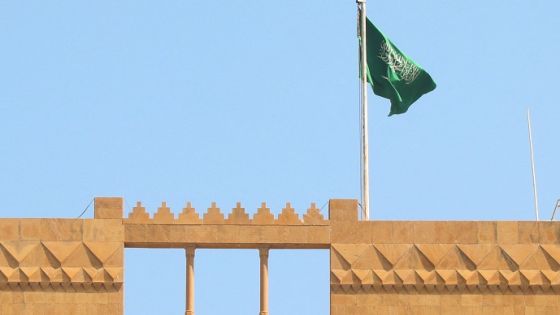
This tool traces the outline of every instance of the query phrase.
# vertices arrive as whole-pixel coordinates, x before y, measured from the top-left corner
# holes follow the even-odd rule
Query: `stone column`
[[[269,250],[270,249],[266,248],[259,249],[260,259],[260,311],[259,315],[269,315],[268,308],[268,303],[269,299],[268,292],[268,262]]]
[[[186,260],[186,308],[185,315],[194,315],[194,288],[195,290],[194,283],[194,266],[195,246],[185,248]]]

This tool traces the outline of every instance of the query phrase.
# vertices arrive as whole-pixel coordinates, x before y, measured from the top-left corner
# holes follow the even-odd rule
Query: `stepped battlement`
[[[251,218],[239,201],[229,214],[224,214],[214,201],[206,211],[200,215],[189,201],[179,214],[175,215],[168,206],[166,202],[162,202],[152,217],[141,202],[137,202],[135,206],[124,220],[125,224],[223,224],[258,225],[328,225],[329,223],[321,213],[320,209],[317,208],[315,203],[311,203],[305,214],[301,217],[288,201],[277,218],[267,206],[264,201]]]

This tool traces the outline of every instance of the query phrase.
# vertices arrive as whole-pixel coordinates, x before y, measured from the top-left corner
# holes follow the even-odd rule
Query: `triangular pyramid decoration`
[[[353,284],[354,282],[353,276],[354,278],[354,276],[351,270],[350,270],[346,272],[337,272],[337,277],[342,277],[338,279],[340,279],[340,283],[344,285],[345,284]]]
[[[45,247],[54,257],[59,263],[59,264],[63,264],[66,259],[77,249],[77,247],[81,245],[81,242],[58,242],[54,241],[52,242],[41,242]]]
[[[46,267],[41,267],[42,272],[48,276],[50,282],[54,282],[58,283],[63,281],[62,273],[62,269],[58,268]]]
[[[542,270],[543,275],[547,278],[551,285],[556,286],[560,285],[560,272],[551,270]]]
[[[540,244],[541,248],[551,257],[556,261],[556,263],[560,264],[560,245],[554,244]]]
[[[494,250],[497,248],[497,245],[489,244],[458,244],[456,245],[463,254],[478,267],[481,262]]]
[[[394,268],[397,269],[422,269],[431,271],[435,269],[434,264],[421,252],[415,244],[409,250],[397,263]]]
[[[30,282],[40,282],[41,278],[40,269],[39,267],[21,267],[18,269],[20,269]]]
[[[11,256],[19,263],[23,261],[40,243],[36,241],[5,241],[1,244]]]
[[[395,272],[399,278],[400,279],[402,280],[403,284],[415,284],[417,279],[417,273],[413,270],[409,269],[407,270],[395,270]]]
[[[60,267],[60,263],[56,257],[51,253],[45,245],[40,243],[39,245],[34,247],[26,256],[25,258],[20,261],[19,265],[22,267],[49,266],[54,267]]]
[[[437,270],[437,274],[441,277],[446,285],[450,285],[453,286],[459,284],[459,283],[462,278],[458,274],[456,270]]]
[[[0,287],[3,283],[4,284],[8,282],[8,276],[6,276],[0,269]]]
[[[342,254],[337,251],[333,249],[331,250],[330,261],[331,269],[338,269],[347,270],[352,269],[350,265],[342,255]]]
[[[403,282],[393,270],[389,271],[381,270],[373,270],[373,271],[381,280],[384,286],[385,285],[402,285]]]
[[[63,278],[65,278],[65,282],[84,282],[84,276],[83,269],[79,267],[64,267],[62,268],[63,274]]]
[[[113,281],[114,282],[119,282],[117,283],[123,282],[123,270],[124,269],[115,267],[116,268],[110,267],[112,268],[105,268],[105,271],[109,274]]]
[[[94,282],[98,283],[102,283],[113,282],[113,278],[110,273],[106,270],[104,269],[100,269],[96,274],[93,280]]]
[[[364,251],[365,251],[372,246],[365,244],[333,244],[332,247],[333,250],[340,254],[340,255],[348,264],[352,266],[355,261],[363,255]]]
[[[374,246],[377,251],[381,255],[394,267],[400,259],[409,251],[412,245],[408,244],[375,244]]]
[[[331,283],[335,283],[342,284],[342,281],[350,271],[351,270],[344,270],[334,269],[336,270],[331,270]]]
[[[17,269],[17,268],[4,267],[0,267],[0,282],[4,281],[8,282],[8,281],[12,275]]]
[[[373,283],[373,279],[372,272],[371,270],[353,269],[352,271],[357,279],[359,279],[360,283],[364,285],[374,284]]]
[[[368,245],[360,254],[358,258],[354,260],[352,264],[352,268],[363,269],[382,269],[389,270],[393,267],[389,261],[385,257],[379,253],[373,245]]]
[[[49,275],[47,273],[46,274],[42,268],[39,268],[40,279],[39,282],[45,285],[48,285],[51,281]]]
[[[465,270],[457,270],[457,271],[461,277],[465,280],[466,284],[466,285],[470,286],[479,284],[479,274],[477,271]]]
[[[514,261],[517,266],[521,266],[528,258],[531,255],[535,253],[538,249],[538,245],[534,244],[516,244],[514,245],[502,245],[501,247],[504,252]]]
[[[447,253],[443,256],[439,262],[435,264],[436,269],[458,269],[475,270],[476,266],[474,262],[464,253],[461,250],[457,245],[453,245]]]
[[[105,264],[106,261],[118,251],[122,250],[122,246],[123,246],[121,242],[84,242],[85,245],[102,264]]]
[[[541,286],[545,284],[551,285],[548,279],[538,270],[520,270],[521,274],[527,278],[531,286]]]
[[[17,283],[21,282],[26,283],[28,282],[28,278],[19,268],[15,268],[8,277],[8,282],[13,283]]]
[[[420,270],[415,270],[415,272],[420,278],[424,284],[429,285],[436,285],[437,283],[436,274],[434,271],[422,270],[424,269]]]
[[[479,270],[504,270],[508,269],[513,271],[519,269],[519,267],[512,258],[508,256],[506,252],[502,248],[495,246],[490,252],[477,266]]]
[[[1,241],[0,243],[0,266],[4,266],[17,267],[19,264],[19,262],[3,247]]]
[[[478,270],[479,274],[483,277],[486,282],[487,285],[499,285],[500,283],[500,275],[497,270]]]
[[[98,269],[93,267],[87,267],[82,269],[84,270],[84,271],[91,280],[92,281],[94,280],[98,272]]]
[[[520,269],[539,270],[546,270],[550,269],[551,270],[556,271],[560,270],[560,265],[556,259],[546,251],[543,247],[539,246],[536,249],[529,253],[531,255],[520,265]]]
[[[83,244],[80,244],[64,261],[62,265],[64,267],[93,267],[100,268],[103,264],[89,248]]]
[[[517,285],[517,286],[521,285],[521,280],[519,276],[519,272],[517,271],[504,270],[500,270],[498,271],[501,277],[506,280],[506,281],[510,286]]]
[[[448,252],[452,251],[456,246],[452,244],[415,244],[416,248],[425,256],[432,265],[437,265]]]
[[[499,284],[502,289],[506,289],[508,285],[508,281],[504,275],[498,271]]]

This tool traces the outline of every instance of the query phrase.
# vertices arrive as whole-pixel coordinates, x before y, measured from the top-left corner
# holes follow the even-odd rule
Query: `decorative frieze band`
[[[383,291],[403,290],[417,292],[451,292],[455,291],[478,292],[490,291],[513,292],[546,292],[551,291],[560,292],[560,245],[552,244],[516,244],[508,245],[486,244],[350,244],[334,244],[331,251],[331,286],[334,291],[356,292],[376,290]]]
[[[88,289],[104,290],[119,289],[123,282],[123,267],[92,268],[66,267],[59,268],[45,267],[20,267],[16,268],[0,267],[0,289],[8,288],[13,289],[17,288],[22,289],[28,288],[35,289],[51,289],[55,290],[60,289],[64,290],[71,289],[77,290]]]
[[[152,218],[139,201],[132,210],[123,222],[128,224],[220,224],[284,225],[328,225],[329,223],[323,216],[315,203],[311,204],[303,218],[301,219],[289,202],[288,202],[276,219],[274,215],[267,206],[266,203],[262,203],[260,207],[251,219],[239,202],[231,213],[226,217],[214,202],[201,217],[192,206],[189,201],[177,218],[164,201]]]
[[[19,241],[0,241],[0,289],[8,287],[12,289],[17,288],[24,289],[28,287],[39,289],[85,289],[89,288],[98,289],[108,289],[117,288],[123,284],[123,242],[101,242],[93,241],[89,242],[75,241]]]

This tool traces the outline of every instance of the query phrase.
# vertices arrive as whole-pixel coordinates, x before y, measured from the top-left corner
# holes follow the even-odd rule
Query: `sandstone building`
[[[268,315],[268,253],[270,249],[289,248],[330,249],[330,302],[332,315],[415,314],[560,314],[560,224],[554,222],[392,221],[358,221],[356,200],[330,200],[329,214],[326,219],[313,204],[301,218],[288,203],[279,216],[275,217],[264,203],[252,219],[239,204],[227,216],[214,204],[201,216],[189,205],[176,217],[164,202],[152,218],[139,203],[125,218],[122,198],[96,198],[94,219],[0,219],[0,315],[40,314],[45,315],[80,314],[95,315],[123,315],[123,256],[125,247],[156,248],[184,248],[186,253],[187,289],[185,314],[194,315],[194,259],[197,248],[252,248],[260,250],[261,282],[260,315]]]

